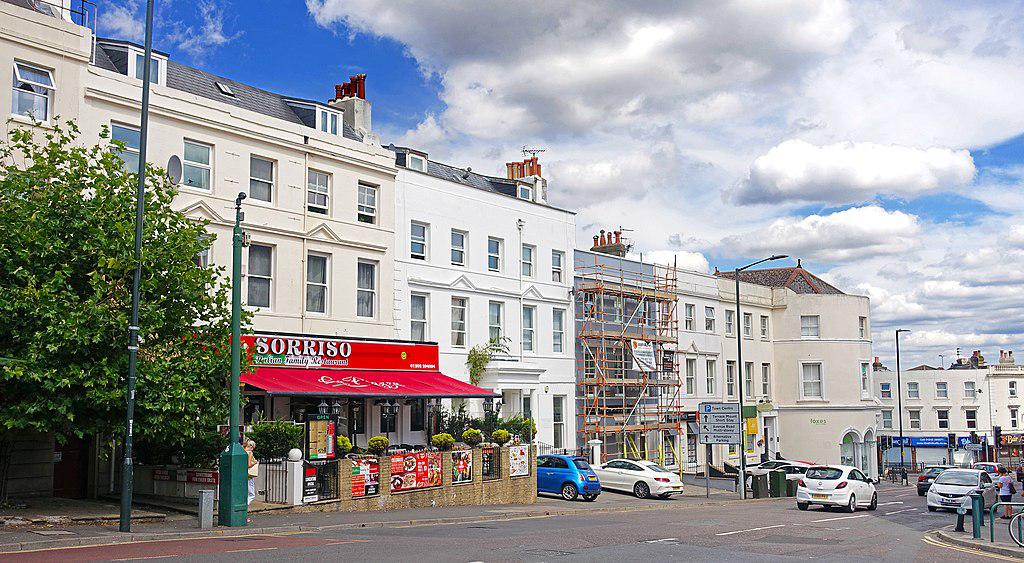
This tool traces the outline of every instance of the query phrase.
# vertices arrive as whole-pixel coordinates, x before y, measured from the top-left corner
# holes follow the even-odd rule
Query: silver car
[[[957,509],[964,503],[968,495],[974,492],[981,492],[986,507],[993,505],[997,499],[997,488],[987,472],[979,469],[947,469],[938,475],[933,482],[927,493],[927,503],[929,511],[936,511],[940,509]]]

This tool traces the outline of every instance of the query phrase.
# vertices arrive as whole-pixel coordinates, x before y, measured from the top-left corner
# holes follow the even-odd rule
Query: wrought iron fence
[[[340,498],[339,475],[340,464],[338,460],[332,460],[321,462],[313,462],[318,466],[316,480],[317,494],[319,500],[331,500]]]
[[[264,490],[265,502],[272,503],[287,504],[287,461],[283,459],[269,459],[271,460],[260,461],[261,472],[264,476]]]

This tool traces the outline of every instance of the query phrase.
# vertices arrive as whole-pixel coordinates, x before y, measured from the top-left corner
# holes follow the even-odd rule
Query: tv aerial
[[[521,149],[524,157],[535,157],[541,153],[546,152],[546,149],[536,148],[531,148],[527,145],[523,145],[522,149]]]

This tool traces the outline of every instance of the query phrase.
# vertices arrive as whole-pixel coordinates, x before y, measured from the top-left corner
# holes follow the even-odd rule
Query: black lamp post
[[[907,478],[907,471],[905,465],[905,442],[903,426],[903,418],[901,380],[900,352],[899,341],[899,337],[901,333],[910,333],[909,329],[896,329],[895,334],[896,363],[897,367],[897,387],[896,391],[898,401],[899,421],[900,455],[900,461],[902,482],[905,487],[908,483]]]
[[[737,364],[738,394],[740,415],[739,419],[740,441],[740,468],[739,489],[742,499],[746,499],[746,444],[745,419],[743,415],[744,390],[743,383],[745,374],[742,357],[743,321],[740,299],[740,272],[765,262],[787,258],[787,255],[773,255],[742,267],[736,268],[734,273],[735,281],[735,295],[736,317],[734,321],[736,327],[737,351]]]

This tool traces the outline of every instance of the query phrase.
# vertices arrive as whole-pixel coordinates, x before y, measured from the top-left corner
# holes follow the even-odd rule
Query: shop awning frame
[[[377,398],[500,398],[499,394],[447,376],[438,371],[333,369],[269,366],[259,366],[252,372],[242,374],[242,383],[265,391],[269,395]]]

